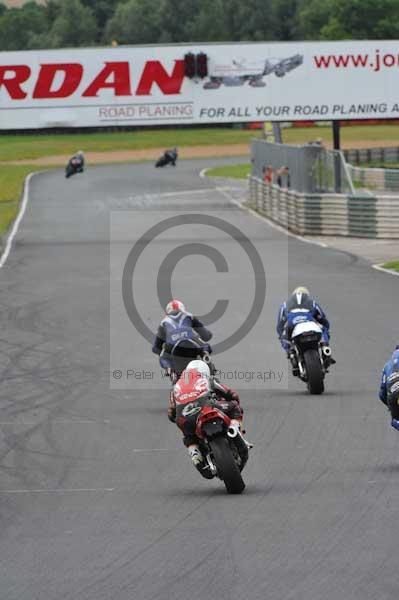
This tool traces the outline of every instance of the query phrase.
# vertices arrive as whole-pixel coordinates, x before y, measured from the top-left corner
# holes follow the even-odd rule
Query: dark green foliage
[[[397,39],[399,32],[399,0],[307,0],[302,2],[298,12],[299,36],[308,39],[323,39],[327,40],[348,39]]]
[[[160,25],[158,12],[159,10],[159,0],[128,0],[127,2],[119,3],[112,18],[108,21],[105,33],[105,41],[109,43],[114,40],[121,44],[136,44],[157,43],[161,36],[163,29]]]
[[[93,45],[97,36],[97,24],[92,9],[86,6],[79,0],[59,0],[59,11],[52,25],[48,35],[49,47],[57,48],[60,47],[72,47]]]
[[[48,0],[44,6],[29,2],[19,9],[8,9],[0,2],[0,50],[20,50],[38,48],[72,47],[98,45],[115,41],[119,44],[146,44],[221,41],[271,41],[359,39],[397,39],[399,35],[399,0],[245,0],[141,0]]]
[[[44,17],[44,8],[39,6],[35,2],[30,2],[24,5],[23,9],[8,9],[1,13],[0,20],[0,50],[17,50],[29,48],[32,36],[42,34],[46,29],[46,25]]]
[[[81,0],[82,5],[89,8],[94,16],[96,20],[97,28],[98,31],[97,38],[100,42],[102,37],[108,21],[112,18],[119,3],[119,0]]]

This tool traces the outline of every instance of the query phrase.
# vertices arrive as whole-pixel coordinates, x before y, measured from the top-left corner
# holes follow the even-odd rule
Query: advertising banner
[[[206,44],[51,50],[0,53],[0,129],[14,129],[130,125],[198,124],[261,121],[282,121],[399,118],[399,96],[397,83],[399,71],[399,41],[345,41],[338,42],[243,43],[237,44]],[[208,58],[208,77],[190,79],[184,75],[184,55],[189,52],[206,54]]]

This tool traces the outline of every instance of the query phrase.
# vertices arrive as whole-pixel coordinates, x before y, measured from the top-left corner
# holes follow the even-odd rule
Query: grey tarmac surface
[[[197,177],[209,161],[186,162],[173,169],[155,171],[151,165],[97,167],[67,181],[59,170],[32,178],[30,201],[8,261],[0,272],[1,316],[0,522],[1,526],[0,598],[6,600],[221,600],[241,597],[250,600],[392,600],[398,598],[397,521],[399,497],[399,434],[390,428],[387,413],[377,399],[380,370],[398,338],[397,315],[398,279],[372,269],[366,262],[344,252],[316,247],[287,236],[229,202],[240,190],[216,190],[217,183]],[[130,232],[133,242],[169,202],[179,211],[211,212],[223,216],[250,235],[265,264],[268,286],[265,306],[259,324],[239,346],[216,358],[222,368],[250,368],[264,357],[265,364],[280,364],[281,356],[274,330],[275,315],[287,285],[307,284],[330,315],[337,366],[327,379],[327,392],[321,397],[308,396],[303,385],[285,374],[281,385],[239,385],[249,437],[256,444],[244,474],[248,489],[240,497],[228,497],[220,482],[202,480],[190,465],[176,428],[166,420],[167,388],[113,389],[110,384],[112,324],[109,308],[114,270],[110,276],[109,211],[130,209],[134,216]],[[200,257],[192,258],[201,262],[194,269],[188,258],[179,263],[172,286],[196,310],[210,310],[218,297],[230,296],[232,312],[213,327],[218,339],[242,317],[250,290],[237,257],[237,272],[214,274],[215,268]],[[143,265],[136,290],[142,312],[148,302],[147,323],[154,328],[161,309],[150,290],[157,273]],[[158,240],[147,260],[163,256],[177,243],[200,240],[194,228]],[[146,342],[131,328],[132,348],[146,369],[157,365]],[[207,232],[207,241],[235,258],[235,243]],[[226,278],[218,294],[207,287],[207,276]]]
[[[373,264],[379,264],[398,259],[399,255],[399,245],[397,240],[373,239],[366,239],[349,237],[327,236],[322,237],[316,236],[313,239],[336,249],[356,255],[361,257]],[[308,239],[313,240],[310,236]]]

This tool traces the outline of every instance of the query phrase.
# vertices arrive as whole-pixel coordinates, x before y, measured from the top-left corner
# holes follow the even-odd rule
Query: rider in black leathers
[[[82,173],[84,170],[85,162],[84,155],[83,151],[79,151],[71,157],[68,163],[66,170],[66,175],[68,178],[71,174],[78,173]]]
[[[168,160],[168,164],[169,162],[172,166],[176,166],[177,156],[178,158],[178,153],[177,148],[173,148],[165,151],[165,156]]]

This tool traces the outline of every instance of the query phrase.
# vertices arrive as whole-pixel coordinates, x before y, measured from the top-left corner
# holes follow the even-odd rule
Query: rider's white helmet
[[[292,293],[292,295],[299,294],[303,294],[310,295],[309,292],[308,288],[307,288],[303,286],[297,286]]]
[[[201,360],[192,360],[187,366],[185,370],[187,374],[190,374],[190,372],[195,371],[199,373],[201,377],[208,379],[210,378],[210,370],[208,364]]]
[[[178,300],[171,300],[167,305],[165,311],[167,315],[168,315],[175,312],[186,312],[184,304]]]

